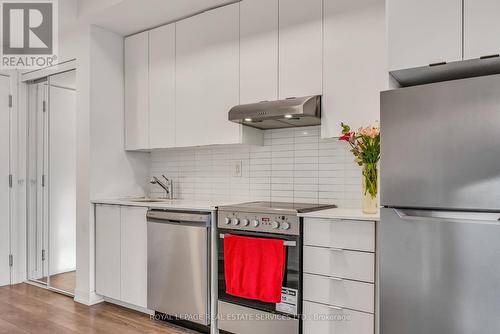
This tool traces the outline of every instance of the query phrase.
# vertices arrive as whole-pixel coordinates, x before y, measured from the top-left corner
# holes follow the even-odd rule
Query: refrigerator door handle
[[[470,221],[481,222],[500,223],[500,213],[477,212],[455,211],[427,210],[405,209],[394,209],[395,213],[402,219],[410,220],[419,219],[424,219],[426,220],[431,219],[447,221]]]

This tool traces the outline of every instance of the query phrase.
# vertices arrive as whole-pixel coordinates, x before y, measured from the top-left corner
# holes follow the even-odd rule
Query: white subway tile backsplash
[[[151,176],[164,174],[174,180],[174,197],[184,199],[234,201],[258,200],[289,201],[312,203],[334,203],[341,207],[361,207],[361,169],[356,164],[347,146],[336,139],[321,139],[319,126],[300,128],[268,130],[264,131],[264,146],[220,146],[187,148],[166,150],[154,150],[151,155]],[[233,177],[233,166],[237,162],[241,162],[242,177]],[[163,192],[157,185],[151,185],[151,192],[159,196]]]

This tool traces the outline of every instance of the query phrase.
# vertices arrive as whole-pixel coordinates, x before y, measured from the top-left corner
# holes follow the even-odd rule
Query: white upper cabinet
[[[323,138],[336,137],[341,134],[341,122],[347,123],[354,129],[371,124],[380,119],[380,91],[388,89],[387,58],[385,12],[385,0],[324,0],[324,52],[322,118],[321,133]]]
[[[279,0],[279,98],[282,99],[290,97],[296,97],[322,94],[322,15],[322,0]]]
[[[176,147],[222,144],[255,144],[262,145],[263,139],[262,132],[257,130],[228,121],[228,112],[234,106],[239,104],[239,60],[239,3],[221,7],[181,21],[176,24]]]
[[[125,149],[130,150],[149,149],[149,67],[148,46],[149,32],[144,32],[125,38]]]
[[[278,99],[278,0],[252,0],[240,2],[240,103],[242,104],[276,100]]]
[[[176,143],[177,147],[218,144],[240,143],[241,126],[228,121],[228,113],[231,107],[239,104],[239,4],[233,4],[203,13],[181,21],[176,24],[176,133]]]
[[[205,82],[204,73],[207,69],[204,60],[204,35],[203,37],[205,17],[203,13],[183,20],[176,23],[176,124],[176,144],[180,146],[187,146],[196,145],[197,141],[203,137],[210,131],[209,125],[210,117],[209,112],[203,107],[206,97],[209,93],[205,88]],[[191,128],[191,132],[187,130]]]
[[[389,57],[389,71],[419,67],[436,63],[457,61],[462,60],[462,0],[387,0],[387,8]],[[469,0],[473,3],[477,0]]]
[[[500,8],[500,1],[496,0],[464,0],[464,59],[478,58],[486,56],[496,55],[500,53],[500,22],[499,18]]]
[[[175,24],[170,24],[151,30],[149,34],[149,132],[150,148],[164,148],[175,147]]]

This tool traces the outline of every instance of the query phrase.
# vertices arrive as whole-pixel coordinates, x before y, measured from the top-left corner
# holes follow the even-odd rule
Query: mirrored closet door
[[[28,233],[27,237],[28,247],[28,279],[44,285],[51,289],[68,294],[74,294],[76,261],[76,84],[75,70],[46,77],[28,84],[28,173],[29,177],[28,188]]]

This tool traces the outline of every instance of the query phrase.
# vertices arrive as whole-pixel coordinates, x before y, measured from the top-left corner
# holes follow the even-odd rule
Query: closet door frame
[[[14,181],[12,169],[13,145],[13,137],[12,120],[13,118],[11,98],[12,94],[12,79],[10,75],[6,73],[0,72],[1,80],[8,80],[8,93],[2,96],[2,103],[6,103],[8,110],[8,116],[5,116],[8,120],[6,127],[8,128],[8,142],[6,146],[9,149],[7,154],[8,158],[4,169],[9,173],[6,175],[0,175],[3,179],[2,185],[8,188],[6,192],[5,189],[0,190],[5,194],[5,199],[2,197],[2,201],[6,200],[7,215],[6,213],[7,221],[1,223],[6,225],[1,227],[2,230],[6,229],[8,231],[6,237],[4,233],[5,240],[7,241],[6,254],[1,254],[2,257],[0,261],[1,271],[7,273],[8,271],[8,277],[0,277],[0,285],[7,285],[12,284],[13,280],[12,279],[13,274],[12,265],[12,227],[13,199],[13,183]],[[6,242],[2,238],[2,243]],[[3,105],[2,109],[6,107]]]

